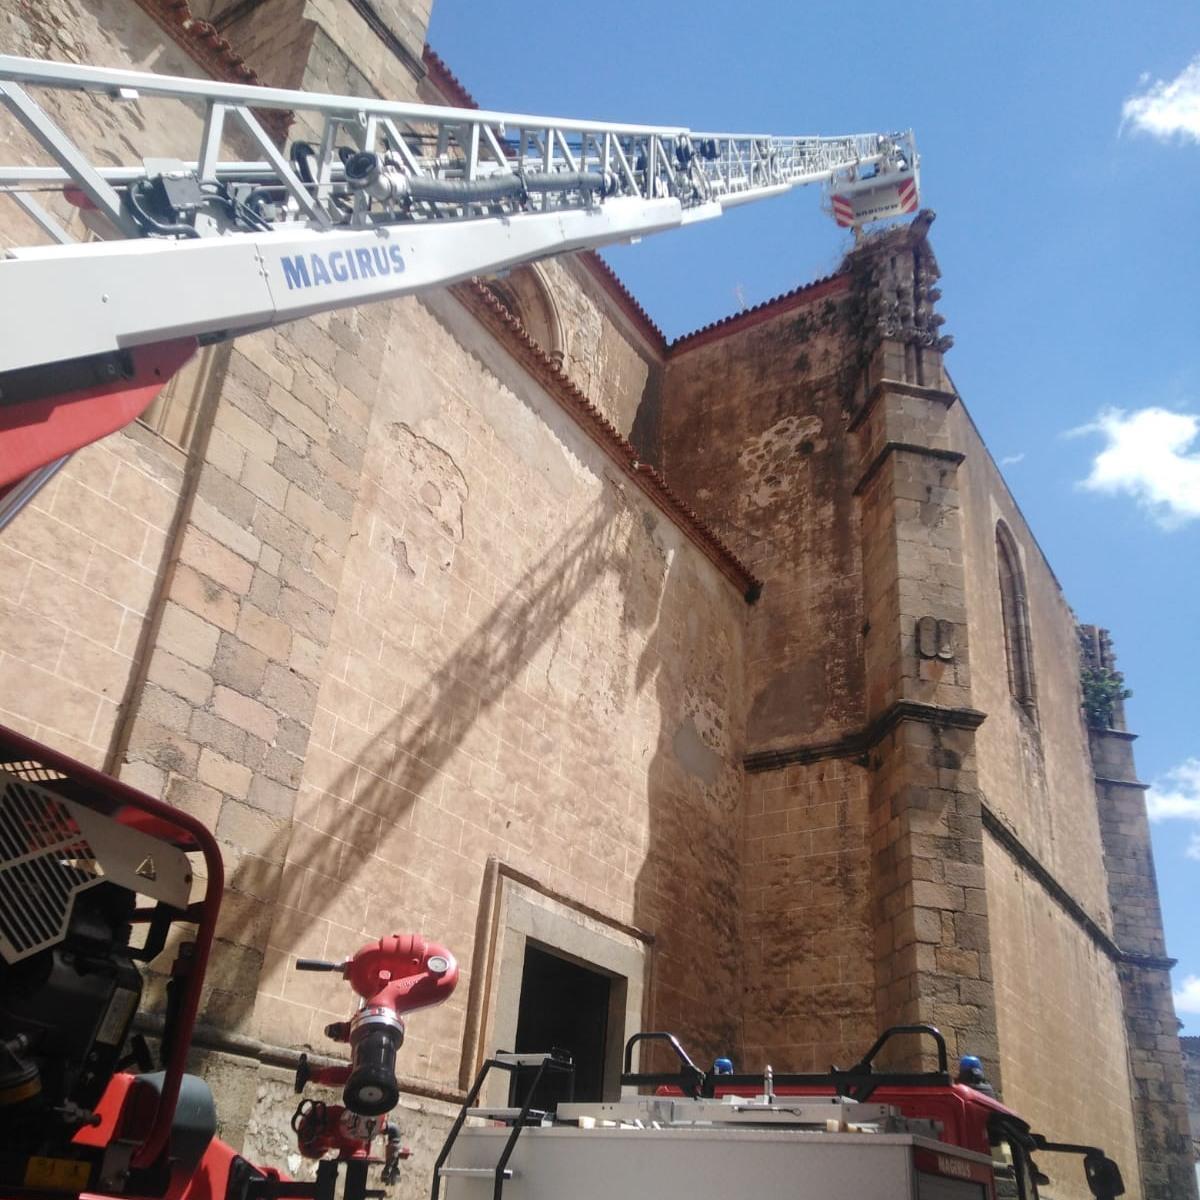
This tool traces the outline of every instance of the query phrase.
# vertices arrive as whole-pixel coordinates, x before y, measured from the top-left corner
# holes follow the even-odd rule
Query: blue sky
[[[429,39],[483,107],[735,131],[832,134],[914,128],[921,153],[923,203],[939,213],[932,237],[943,273],[941,309],[957,342],[947,365],[1081,619],[1110,627],[1133,698],[1127,706],[1141,777],[1152,784],[1153,836],[1180,1014],[1190,1033],[1200,1033],[1200,924],[1195,919],[1200,870],[1200,255],[1196,219],[1200,182],[1200,4],[1173,0],[1147,5],[1075,0],[1047,4],[931,0],[923,5],[760,2],[733,6],[611,0],[600,6],[524,0],[518,21],[500,18],[492,3],[436,0]],[[815,188],[607,254],[611,263],[670,337],[831,271],[849,240],[821,211]]]

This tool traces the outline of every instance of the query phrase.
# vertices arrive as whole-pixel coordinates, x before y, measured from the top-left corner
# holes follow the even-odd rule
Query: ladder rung
[[[488,1178],[495,1179],[496,1173],[495,1168],[479,1167],[464,1167],[444,1166],[439,1169],[439,1175],[446,1176]],[[502,1173],[502,1177],[506,1179],[512,1179],[515,1172],[510,1168],[505,1168]]]
[[[467,1116],[484,1119],[499,1120],[514,1120],[520,1117],[523,1110],[519,1107],[499,1107],[493,1108],[480,1107],[467,1109]],[[526,1119],[532,1121],[542,1121],[547,1114],[544,1110],[531,1110],[526,1114]]]
[[[560,1061],[545,1053],[497,1053],[491,1057],[496,1064],[503,1067],[541,1066],[545,1061],[552,1065]]]

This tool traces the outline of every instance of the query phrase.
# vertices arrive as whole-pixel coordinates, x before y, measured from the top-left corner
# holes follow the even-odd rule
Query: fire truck
[[[812,183],[823,185],[835,220],[850,228],[917,209],[918,160],[911,132],[826,138],[702,133],[684,129],[486,112],[261,88],[0,56],[0,102],[49,161],[0,166],[0,188],[33,220],[49,243],[7,248],[0,274],[0,530],[79,448],[132,422],[198,346],[329,310],[405,295],[576,249],[600,247],[721,215],[726,209]],[[338,963],[300,961],[299,969],[339,972],[353,993],[349,1018],[325,1029],[345,1059],[297,1067],[294,1128],[300,1153],[317,1162],[314,1180],[302,1182],[248,1161],[217,1137],[213,1095],[186,1067],[223,889],[221,854],[211,832],[196,819],[7,729],[0,732],[0,1195],[138,1197],[160,1200],[377,1200],[385,1191],[367,1186],[374,1165],[384,1187],[395,1181],[406,1153],[390,1113],[400,1097],[395,1068],[408,1014],[446,999],[459,977],[453,951],[413,933],[384,936]],[[889,1030],[856,1066],[819,1076],[699,1070],[670,1034],[637,1034],[627,1047],[621,1101],[536,1107],[538,1082],[547,1072],[571,1075],[570,1056],[496,1054],[485,1063],[431,1172],[433,1200],[486,1195],[523,1200],[720,1195],[962,1198],[1035,1197],[1043,1180],[1033,1154],[1078,1154],[1091,1194],[1103,1200],[1123,1194],[1119,1169],[1097,1148],[1049,1142],[996,1100],[951,1078],[941,1034],[927,1028]],[[190,156],[99,165],[33,93],[42,88],[75,92],[78,102],[173,103],[204,114]],[[919,1034],[937,1043],[937,1069],[912,1075],[876,1069],[875,1058],[891,1038]],[[157,1047],[133,1031],[150,971],[168,976]],[[532,1068],[533,1083],[501,1109],[480,1104],[487,1073]],[[259,118],[278,111],[300,115],[313,136],[282,152]],[[668,1045],[679,1065],[665,1074],[638,1070],[634,1061],[647,1041]],[[61,220],[63,200],[81,215],[85,238]],[[340,1104],[304,1094],[312,1085],[341,1090]],[[231,135],[259,157],[222,157]]]
[[[0,1196],[58,1195],[189,1200],[377,1200],[386,1192],[368,1186],[368,1169],[378,1165],[384,1186],[395,1181],[406,1153],[390,1113],[400,1098],[396,1067],[408,1013],[442,1002],[454,991],[459,971],[452,950],[412,934],[385,936],[340,962],[298,961],[298,969],[340,972],[354,994],[349,1017],[324,1032],[348,1051],[348,1062],[314,1066],[302,1055],[295,1078],[299,1100],[292,1123],[301,1155],[318,1161],[315,1181],[290,1180],[274,1168],[252,1164],[215,1136],[215,1105],[207,1084],[185,1070],[223,890],[222,858],[212,834],[199,820],[13,732],[0,729],[0,1128]],[[848,1194],[867,1200],[1035,1200],[1044,1180],[1033,1155],[1075,1154],[1097,1200],[1113,1200],[1125,1192],[1118,1167],[1097,1147],[1050,1142],[992,1096],[951,1078],[944,1039],[934,1027],[888,1029],[854,1066],[819,1075],[699,1069],[671,1034],[637,1033],[626,1046],[621,1100],[536,1107],[546,1073],[573,1076],[569,1054],[495,1054],[482,1065],[432,1170],[431,1199],[598,1200],[620,1194],[639,1200],[733,1194],[808,1199]],[[174,945],[158,1052],[132,1031],[149,965],[162,957]],[[893,1038],[916,1035],[934,1040],[938,1063],[932,1071],[899,1073],[875,1066],[880,1053]],[[634,1061],[647,1042],[667,1045],[678,1065],[664,1072],[640,1071]],[[507,1105],[481,1104],[489,1074],[497,1069],[514,1077]],[[302,1095],[312,1084],[341,1090],[341,1104]]]

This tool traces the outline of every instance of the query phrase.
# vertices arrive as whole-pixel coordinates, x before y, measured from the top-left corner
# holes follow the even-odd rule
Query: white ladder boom
[[[854,225],[915,209],[918,162],[911,132],[823,138],[698,133],[683,128],[618,124],[450,108],[212,82],[0,55],[0,101],[57,165],[0,166],[0,192],[9,193],[56,244],[9,248],[0,263],[0,374],[190,336],[208,342],[336,308],[395,297],[564,252],[624,241],[718,215],[730,207],[817,182],[833,193],[839,223]],[[29,94],[30,86],[74,90],[134,103],[150,97],[202,105],[205,116],[198,144],[185,159],[148,159],[131,167],[99,167]],[[77,243],[39,202],[38,193],[65,190],[105,240]],[[314,136],[282,154],[255,113],[293,112]],[[236,127],[262,157],[254,161],[223,161],[222,140],[227,127]]]

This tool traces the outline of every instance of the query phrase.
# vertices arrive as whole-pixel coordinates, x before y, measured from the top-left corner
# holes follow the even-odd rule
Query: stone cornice
[[[1131,788],[1144,791],[1148,790],[1152,785],[1136,780],[1126,780],[1103,776],[1095,775],[1095,782],[1102,785]]]
[[[475,280],[450,287],[448,292],[490,332],[517,363],[521,365],[574,420],[581,429],[698,548],[740,592],[747,603],[753,603],[761,593],[762,584],[699,515],[679,497],[655,468],[640,460],[634,447],[528,335],[522,325],[483,284]]]
[[[986,714],[976,709],[945,707],[912,700],[898,700],[869,726],[832,741],[756,752],[744,756],[743,765],[748,774],[777,770],[790,765],[811,763],[825,759],[862,757],[898,725],[906,721],[915,721],[945,727],[974,730],[986,719]]]
[[[981,806],[983,826],[1019,866],[1042,887],[1113,963],[1135,966],[1145,969],[1170,971],[1176,964],[1175,959],[1122,950],[1109,933],[1104,930],[1022,841],[1019,837],[985,801]]]
[[[857,430],[873,409],[884,394],[898,394],[927,400],[931,402],[943,404],[947,408],[951,407],[959,398],[955,391],[928,387],[898,380],[882,379],[874,385],[863,404],[854,414],[848,427],[851,432]]]
[[[862,494],[891,454],[901,452],[943,461],[957,467],[965,460],[965,455],[961,452],[911,443],[888,441],[883,446],[863,473],[853,490],[853,495],[858,496]]]

